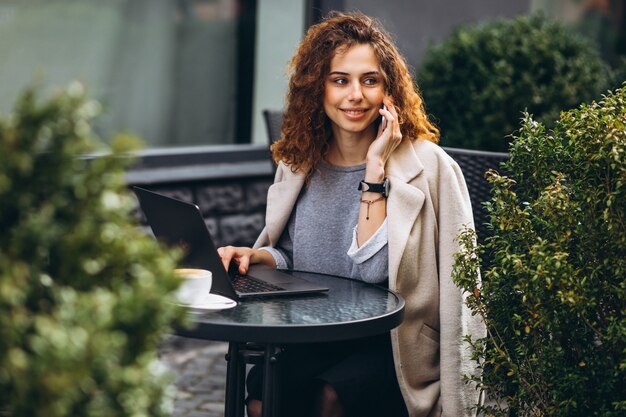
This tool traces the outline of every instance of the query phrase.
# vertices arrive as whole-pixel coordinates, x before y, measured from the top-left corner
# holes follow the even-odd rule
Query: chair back
[[[268,137],[268,141],[269,145],[275,143],[280,137],[281,130],[282,126],[283,115],[283,111],[279,110],[267,110],[263,110],[263,116],[265,121]]]
[[[507,160],[508,154],[504,153],[470,150],[444,147],[443,149],[457,162],[463,173],[470,196],[472,207],[476,231],[479,241],[483,242],[485,237],[491,234],[485,225],[488,221],[488,214],[482,203],[490,200],[490,185],[485,177],[485,173],[490,169],[494,169],[501,172],[500,163]]]

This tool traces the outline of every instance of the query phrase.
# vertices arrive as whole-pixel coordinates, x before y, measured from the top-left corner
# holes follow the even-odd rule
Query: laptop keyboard
[[[240,293],[255,293],[277,291],[284,290],[284,288],[271,284],[249,276],[243,276],[237,275],[232,279],[232,283],[235,290]]]

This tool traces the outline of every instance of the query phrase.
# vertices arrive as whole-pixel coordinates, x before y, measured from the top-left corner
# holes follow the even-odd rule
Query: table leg
[[[239,355],[238,360],[237,372],[236,379],[237,383],[236,402],[237,406],[236,411],[236,417],[244,417],[245,407],[245,386],[246,366],[247,362]]]
[[[273,416],[279,417],[281,413],[281,385],[281,375],[282,367],[279,360],[279,357],[284,348],[280,347],[275,350],[275,355],[276,359],[274,365],[274,372],[273,376],[274,392],[273,403],[274,411]]]
[[[281,402],[279,397],[280,385],[279,381],[280,375],[279,363],[278,356],[281,350],[281,349],[272,344],[268,344],[265,349],[264,362],[263,396],[262,403],[262,417],[279,417],[280,413]]]
[[[243,397],[244,395],[243,390],[245,367],[245,363],[239,358],[239,343],[233,342],[229,342],[229,350],[226,358],[228,362],[227,367],[226,383],[225,402],[225,417],[243,417],[244,411]]]

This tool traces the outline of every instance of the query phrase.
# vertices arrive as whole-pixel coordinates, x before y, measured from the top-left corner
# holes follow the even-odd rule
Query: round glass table
[[[317,294],[248,299],[241,301],[233,308],[221,310],[189,310],[193,323],[193,327],[176,329],[179,335],[203,339],[229,341],[225,410],[225,416],[243,416],[245,364],[256,361],[265,363],[263,402],[263,416],[279,415],[279,395],[277,391],[279,374],[280,354],[284,345],[292,343],[305,343],[328,342],[360,338],[385,333],[396,327],[403,321],[404,301],[402,297],[384,287],[349,279],[326,275],[294,271],[287,272],[330,289],[326,292]]]

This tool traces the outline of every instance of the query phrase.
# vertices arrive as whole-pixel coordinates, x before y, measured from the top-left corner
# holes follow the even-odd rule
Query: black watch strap
[[[363,181],[360,182],[358,188],[359,191],[367,192],[380,193],[384,197],[388,197],[389,187],[389,183],[387,178],[385,177],[383,182],[379,183],[374,183]]]

